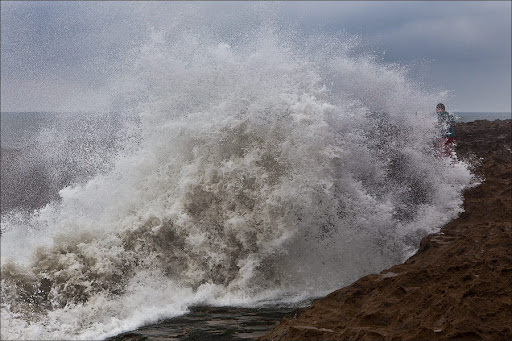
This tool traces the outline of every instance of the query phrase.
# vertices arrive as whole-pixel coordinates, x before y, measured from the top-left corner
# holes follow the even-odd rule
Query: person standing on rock
[[[455,137],[454,130],[455,120],[453,115],[447,112],[443,103],[439,103],[436,107],[437,116],[438,120],[438,125],[441,137],[437,144],[437,148],[438,152],[441,156],[450,157],[455,157],[455,149],[454,151],[455,143]]]

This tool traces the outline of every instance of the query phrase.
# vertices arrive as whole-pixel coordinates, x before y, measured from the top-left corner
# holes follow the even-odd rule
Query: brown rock
[[[512,340],[512,207],[511,120],[462,123],[456,125],[457,152],[460,158],[470,160],[475,167],[474,171],[485,179],[482,184],[465,192],[464,212],[460,217],[444,226],[439,233],[430,235],[423,239],[417,253],[404,263],[362,278],[350,285],[313,302],[311,307],[298,311],[293,319],[285,319],[261,339],[266,340],[499,340]]]

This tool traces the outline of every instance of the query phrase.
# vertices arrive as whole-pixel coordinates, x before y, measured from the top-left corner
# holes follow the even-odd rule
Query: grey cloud
[[[426,70],[422,77],[436,86],[447,87],[457,94],[453,102],[466,111],[475,106],[475,92],[484,93],[483,85],[478,89],[479,81],[494,82],[496,89],[495,94],[510,88],[510,2],[289,2],[271,3],[249,2],[103,2],[90,1],[70,2],[51,2],[2,2],[1,20],[2,30],[2,110],[24,110],[92,106],[82,99],[85,95],[95,98],[96,108],[105,101],[102,90],[121,65],[124,57],[147,38],[150,29],[165,30],[171,37],[176,29],[193,31],[200,27],[206,28],[202,33],[222,35],[227,41],[241,34],[250,32],[263,20],[271,20],[273,15],[283,25],[295,25],[306,33],[315,30],[322,32],[344,31],[360,35],[362,41],[382,55],[386,62],[404,62],[416,66],[425,62],[429,67],[418,67],[417,74]],[[510,95],[502,95],[506,100],[489,100],[488,109],[510,110]],[[49,94],[47,89],[52,87],[60,91],[60,97]],[[31,89],[31,94],[27,96],[25,89]],[[472,89],[466,84],[476,84]]]

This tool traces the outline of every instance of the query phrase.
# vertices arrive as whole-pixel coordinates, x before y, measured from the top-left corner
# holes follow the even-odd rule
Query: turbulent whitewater
[[[61,189],[59,199],[29,214],[5,214],[2,218],[2,294],[1,339],[101,339],[163,318],[181,315],[194,305],[254,305],[272,302],[293,302],[332,291],[366,274],[379,271],[412,255],[422,237],[432,232],[461,212],[461,192],[473,179],[465,164],[436,157],[433,147],[437,134],[433,109],[443,95],[425,88],[411,80],[405,67],[380,63],[376,57],[362,52],[355,40],[338,37],[305,37],[292,31],[280,31],[264,24],[247,36],[229,39],[190,30],[154,31],[146,43],[126,57],[122,73],[112,83],[112,105],[119,114],[137,118],[125,128],[126,140],[110,157],[111,165],[86,180]]]

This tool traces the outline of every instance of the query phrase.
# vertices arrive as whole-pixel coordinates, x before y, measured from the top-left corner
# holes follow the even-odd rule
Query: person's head
[[[445,112],[445,107],[443,103],[438,103],[440,104],[437,104],[436,108],[436,112],[439,113]]]

